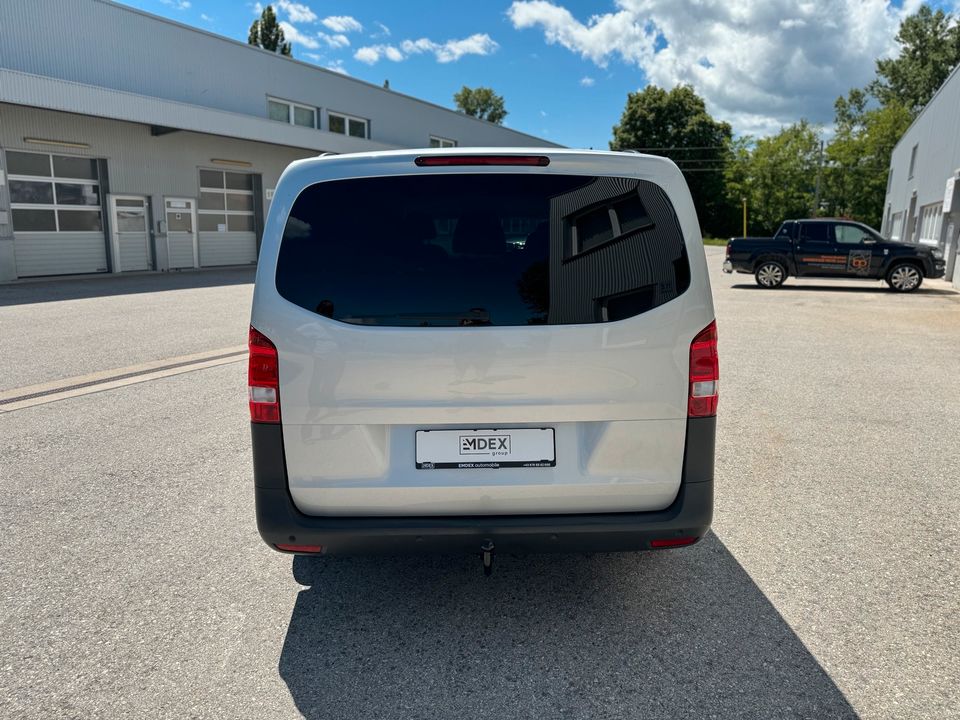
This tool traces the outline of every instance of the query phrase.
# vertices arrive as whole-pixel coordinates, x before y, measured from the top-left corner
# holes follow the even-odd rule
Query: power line
[[[728,149],[728,146],[724,145],[718,146],[690,146],[682,147],[678,146],[668,147],[653,147],[631,148],[633,150],[641,152],[657,150],[661,151],[674,150],[701,150],[724,149]]]

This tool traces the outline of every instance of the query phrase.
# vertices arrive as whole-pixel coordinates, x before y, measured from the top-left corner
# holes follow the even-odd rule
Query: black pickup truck
[[[728,273],[736,272],[753,274],[760,287],[773,288],[780,287],[788,276],[820,278],[884,279],[893,291],[908,292],[918,289],[924,278],[941,278],[946,270],[943,254],[935,248],[888,241],[868,226],[852,221],[831,219],[785,220],[773,238],[738,237],[728,240],[723,270]]]

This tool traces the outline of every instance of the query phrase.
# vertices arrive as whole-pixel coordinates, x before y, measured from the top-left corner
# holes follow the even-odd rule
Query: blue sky
[[[388,78],[393,89],[452,108],[452,95],[462,86],[488,85],[505,97],[508,126],[573,147],[606,148],[629,93],[651,82],[668,88],[679,82],[691,83],[716,117],[729,121],[737,134],[764,135],[802,117],[828,125],[835,97],[872,79],[875,57],[895,52],[894,35],[903,16],[917,9],[917,0],[818,0],[814,3],[792,0],[541,0],[445,2],[427,1],[275,0],[272,4],[292,37],[295,58],[379,84]],[[250,23],[256,16],[255,2],[243,0],[131,0],[126,4],[245,42]],[[943,0],[945,9],[956,9],[960,0]]]

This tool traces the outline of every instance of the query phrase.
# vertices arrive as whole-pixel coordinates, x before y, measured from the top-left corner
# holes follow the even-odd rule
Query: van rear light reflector
[[[251,326],[249,330],[248,341],[249,354],[248,365],[248,388],[251,422],[276,424],[280,422],[278,353],[276,347],[267,337]]]
[[[695,536],[686,536],[682,537],[672,538],[655,539],[650,542],[650,548],[665,548],[680,547],[690,545],[694,543],[699,539]]]
[[[324,549],[323,546],[313,545],[278,544],[275,544],[274,547],[279,550],[286,552],[303,553],[322,553]]]
[[[543,167],[551,164],[548,156],[493,155],[436,155],[434,156],[420,156],[415,159],[415,164],[420,167],[439,166],[536,166]]]
[[[691,343],[689,358],[689,380],[688,417],[708,417],[715,416],[717,412],[718,398],[719,366],[717,348],[717,331],[716,324],[714,320],[696,336]]]

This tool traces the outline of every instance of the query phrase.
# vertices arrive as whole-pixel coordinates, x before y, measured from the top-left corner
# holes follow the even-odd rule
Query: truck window
[[[830,243],[833,239],[833,224],[825,222],[815,222],[813,223],[801,223],[801,240],[806,242],[817,243]]]
[[[837,243],[854,245],[861,244],[866,240],[874,240],[873,235],[865,230],[855,225],[841,224],[835,225],[835,238]]]

